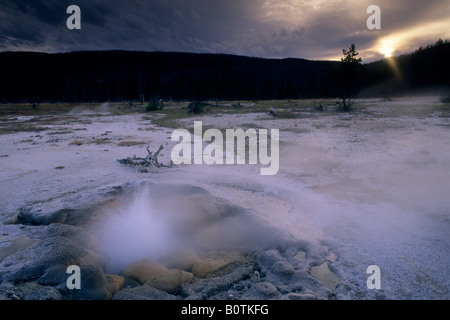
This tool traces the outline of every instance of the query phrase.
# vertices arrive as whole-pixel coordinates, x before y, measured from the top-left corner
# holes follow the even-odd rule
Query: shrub
[[[443,103],[450,103],[450,95],[446,95],[448,96],[444,96],[440,98],[440,101]]]
[[[164,107],[162,100],[154,99],[152,99],[148,104],[146,108],[146,110],[147,112],[156,111],[162,110]]]
[[[199,114],[204,112],[204,108],[207,104],[206,103],[198,102],[191,102],[188,106],[187,108],[189,113]]]

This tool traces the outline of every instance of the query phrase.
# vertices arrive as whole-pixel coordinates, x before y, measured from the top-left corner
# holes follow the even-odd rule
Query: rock
[[[93,265],[85,265],[80,267],[81,289],[69,289],[65,283],[59,287],[61,293],[66,297],[70,299],[81,300],[102,300],[107,299],[109,294],[106,276],[101,268],[97,266]],[[71,275],[67,275],[68,278]]]
[[[119,291],[123,287],[125,283],[125,279],[121,276],[115,275],[106,274],[106,287],[108,294],[108,299],[110,298]]]
[[[25,295],[23,299],[26,300],[63,300],[63,297],[57,288],[53,287],[42,287]]]
[[[243,291],[245,289],[245,285],[243,283],[239,282],[240,283],[236,283],[233,285],[233,289],[237,291]]]
[[[327,252],[324,247],[317,245],[310,245],[307,252],[307,257],[308,263],[317,265],[318,263],[322,263]]]
[[[289,247],[284,250],[283,256],[289,258],[293,257],[298,253],[298,249],[294,247]]]
[[[177,298],[176,296],[169,294],[165,292],[149,286],[142,285],[137,287],[123,289],[116,293],[112,298],[112,300],[176,300]]]
[[[285,261],[278,261],[273,265],[271,269],[272,273],[273,273],[280,276],[289,276],[295,273],[296,270],[294,268],[289,262]]]
[[[300,263],[304,263],[306,260],[306,252],[300,251],[292,258],[295,262]]]
[[[14,213],[5,220],[2,223],[5,225],[13,225],[17,223],[17,221],[18,213]],[[1,223],[1,220],[0,222]]]
[[[289,281],[286,281],[285,283],[289,292],[299,291],[300,289],[305,290],[309,290],[319,297],[327,299],[331,298],[334,295],[329,288],[325,287],[324,284],[317,279],[313,277],[309,274],[303,271],[297,271],[289,277]]]
[[[158,263],[152,262],[148,260],[140,260],[132,263],[126,266],[123,270],[121,274],[137,281],[141,284],[145,284],[149,280],[156,277],[161,274],[167,271],[166,267]]]
[[[16,289],[12,283],[8,282],[0,282],[0,301],[5,300],[16,300],[15,297],[19,298],[16,292]],[[12,297],[14,294],[14,298]]]
[[[284,259],[281,255],[279,251],[275,249],[271,249],[265,251],[258,255],[258,256],[256,260],[258,267],[262,269],[263,270],[268,268],[270,269],[275,263]]]
[[[219,259],[207,258],[207,259],[197,262],[192,268],[192,273],[196,276],[200,278],[206,278],[210,277],[221,269],[225,267],[231,263],[235,261],[231,260],[225,260]]]
[[[315,278],[321,282],[324,286],[333,291],[335,290],[336,286],[339,282],[339,278],[333,273],[329,270],[328,264],[325,262],[319,266],[315,266],[311,268],[311,273],[310,271],[311,276]]]
[[[45,235],[48,237],[52,237],[59,236],[69,238],[75,237],[76,236],[83,232],[83,229],[79,227],[63,224],[58,223],[54,223],[44,227],[40,227],[45,231]],[[35,228],[28,228],[31,229],[37,229]]]
[[[36,241],[29,238],[23,235],[18,236],[20,237],[9,239],[4,239],[7,241],[1,241],[0,244],[7,243],[7,245],[5,246],[1,246],[0,249],[0,261],[4,258],[18,251],[27,249],[29,247],[35,243]]]
[[[236,283],[242,280],[247,279],[251,276],[254,271],[253,265],[248,264],[239,265],[230,273],[223,276],[199,280],[194,283],[190,284],[184,284],[180,286],[180,295],[187,299],[194,300],[202,300],[206,299],[215,294],[219,292],[228,290],[230,288]]]
[[[168,268],[181,269],[185,271],[191,272],[193,267],[196,263],[201,261],[200,257],[196,253],[193,249],[186,249],[184,250],[180,250],[176,251],[165,257],[161,260],[162,264]]]
[[[145,284],[147,286],[153,287],[159,290],[164,291],[171,294],[178,294],[179,288],[182,284],[188,284],[194,282],[195,278],[193,274],[179,269],[168,269],[168,270],[152,279],[148,280]]]
[[[38,279],[38,283],[42,285],[49,285],[56,286],[66,281],[67,279],[67,266],[63,265],[56,265],[47,269],[43,275]]]
[[[33,279],[39,278],[51,267],[58,265],[75,265],[98,264],[98,259],[89,252],[67,237],[55,236],[56,237],[46,238],[36,243],[24,250],[18,252],[3,259],[0,264],[0,270],[7,270],[3,276],[3,280],[10,281],[16,283]]]
[[[318,300],[318,297],[315,295],[311,293],[289,293],[282,298],[284,298],[288,300]]]
[[[137,281],[128,277],[124,276],[125,284],[124,282],[123,288],[132,288],[142,285]]]
[[[58,210],[53,212],[47,213],[43,213],[36,211],[20,211],[17,217],[16,222],[17,223],[25,225],[48,225],[54,223],[64,223],[67,217],[69,210],[67,209]]]
[[[259,272],[255,270],[250,277],[250,280],[253,282],[260,282],[260,279],[261,277]]]
[[[242,299],[245,300],[259,300],[276,299],[281,297],[281,293],[278,290],[272,283],[266,282],[255,283],[243,296]]]

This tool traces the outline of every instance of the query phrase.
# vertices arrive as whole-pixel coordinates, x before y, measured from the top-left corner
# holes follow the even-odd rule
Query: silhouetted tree
[[[357,90],[358,86],[359,76],[361,72],[361,64],[362,59],[358,57],[359,53],[356,49],[355,44],[351,44],[348,50],[343,49],[343,53],[344,57],[341,60],[341,65],[339,71],[339,78],[338,80],[343,102],[343,107],[344,111],[351,111],[351,99]]]

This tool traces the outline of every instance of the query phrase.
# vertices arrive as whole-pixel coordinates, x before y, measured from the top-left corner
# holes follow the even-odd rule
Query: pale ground
[[[280,129],[280,170],[276,176],[260,176],[258,165],[213,166],[197,165],[154,169],[148,174],[120,164],[115,160],[132,156],[145,157],[147,142],[154,152],[160,145],[166,146],[160,161],[167,162],[174,143],[169,139],[174,129],[155,126],[150,119],[157,116],[140,113],[118,114],[110,113],[107,105],[93,111],[77,107],[53,121],[42,116],[3,116],[1,125],[5,126],[36,121],[47,129],[37,132],[18,132],[0,135],[0,203],[0,221],[6,221],[25,205],[40,208],[44,212],[66,207],[71,208],[86,204],[98,194],[112,187],[140,181],[187,183],[203,187],[215,195],[246,208],[269,223],[284,230],[293,237],[327,244],[339,257],[334,266],[342,279],[367,279],[366,269],[370,265],[379,265],[382,273],[382,287],[390,299],[450,299],[450,106],[441,104],[436,97],[394,99],[390,102],[379,99],[358,101],[355,113],[315,112],[302,113],[302,117],[290,119],[273,118],[262,112],[240,113],[210,113],[181,120],[180,127],[192,127],[194,120],[202,120],[205,127],[222,129],[249,128]]]

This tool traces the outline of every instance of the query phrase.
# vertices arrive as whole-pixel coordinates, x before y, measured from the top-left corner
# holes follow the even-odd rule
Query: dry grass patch
[[[79,139],[76,139],[72,141],[68,144],[71,145],[75,145],[79,146],[83,144],[83,141]]]
[[[117,145],[122,147],[124,146],[126,147],[140,145],[144,145],[148,144],[148,142],[138,141],[126,140],[124,140],[117,143]]]

